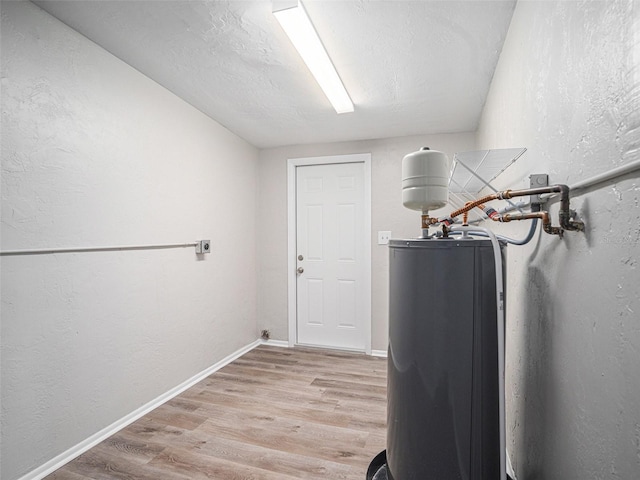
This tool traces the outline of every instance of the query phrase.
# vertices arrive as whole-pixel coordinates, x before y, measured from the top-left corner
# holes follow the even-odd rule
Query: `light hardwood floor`
[[[236,480],[343,479],[364,480],[368,464],[375,455],[385,448],[386,420],[386,360],[357,354],[305,348],[290,349],[260,346],[230,364],[119,432],[47,477],[60,480],[103,479],[207,479]]]

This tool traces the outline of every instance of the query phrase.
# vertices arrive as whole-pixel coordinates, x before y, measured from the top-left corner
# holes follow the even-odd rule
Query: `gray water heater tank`
[[[495,480],[500,478],[500,461],[498,356],[495,266],[491,242],[487,240],[428,239],[424,240],[392,240],[389,245],[390,259],[390,309],[389,314],[387,470],[386,475],[392,480]]]

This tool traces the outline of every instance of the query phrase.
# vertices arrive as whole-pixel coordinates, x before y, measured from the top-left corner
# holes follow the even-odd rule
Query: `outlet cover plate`
[[[391,231],[378,231],[378,245],[386,245],[388,244],[391,237]]]

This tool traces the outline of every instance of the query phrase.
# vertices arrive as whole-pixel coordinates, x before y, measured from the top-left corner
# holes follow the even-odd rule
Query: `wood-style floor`
[[[119,432],[50,475],[48,479],[133,479],[137,480],[206,479],[235,480],[342,479],[365,480],[367,465],[375,455],[385,448],[386,420],[386,360],[357,354],[305,348],[291,349],[261,346],[248,353]]]

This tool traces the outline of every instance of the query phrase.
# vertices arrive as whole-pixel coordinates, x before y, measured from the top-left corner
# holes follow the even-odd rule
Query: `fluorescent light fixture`
[[[338,114],[352,112],[354,111],[354,106],[328,55],[325,50],[319,37],[304,8],[299,0],[288,0],[284,1],[273,1],[273,13],[286,33]]]

